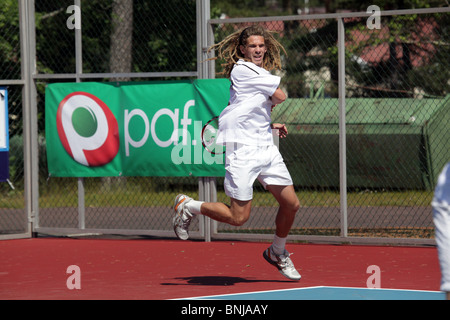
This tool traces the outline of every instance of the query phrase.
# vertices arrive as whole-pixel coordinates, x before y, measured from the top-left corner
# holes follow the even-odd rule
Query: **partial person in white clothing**
[[[273,140],[272,130],[277,128],[281,139],[288,134],[285,124],[271,123],[271,112],[273,107],[285,101],[286,95],[280,88],[281,77],[273,75],[268,71],[281,68],[280,50],[285,50],[271,33],[260,26],[251,26],[230,35],[221,42],[211,48],[217,50],[220,58],[225,59],[224,72],[231,82],[229,104],[219,116],[219,130],[216,143],[226,145],[225,164],[226,173],[224,184],[225,192],[230,198],[230,205],[197,201],[182,193],[176,197],[174,207],[176,214],[174,221],[174,230],[178,238],[185,240],[189,238],[188,229],[193,218],[200,213],[215,220],[237,226],[243,225],[250,217],[253,192],[253,184],[257,178],[267,191],[272,193],[280,205],[275,221],[276,229],[272,245],[263,252],[263,256],[269,263],[277,268],[282,275],[292,280],[300,280],[301,276],[295,268],[288,252],[285,248],[287,238],[300,205],[294,189],[292,180],[281,155]]]
[[[432,202],[433,212],[433,218],[435,226],[435,237],[438,248],[438,254],[441,271],[441,290],[445,292],[447,300],[450,300],[450,162],[446,164],[446,165],[440,175],[435,190],[434,197]]]

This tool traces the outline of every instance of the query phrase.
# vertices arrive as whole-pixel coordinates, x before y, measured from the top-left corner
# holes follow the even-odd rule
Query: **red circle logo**
[[[118,152],[120,143],[118,126],[116,118],[106,104],[94,95],[84,92],[75,92],[66,96],[59,105],[56,118],[58,135],[65,149],[72,158],[77,162],[83,165],[91,167],[96,167],[106,165],[114,159]]]

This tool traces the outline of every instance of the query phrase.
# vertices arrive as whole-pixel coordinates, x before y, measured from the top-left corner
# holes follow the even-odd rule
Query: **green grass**
[[[377,206],[429,206],[433,196],[432,192],[424,191],[413,191],[391,192],[383,191],[385,192],[351,192],[347,194],[347,202],[348,206],[376,207]],[[303,207],[340,207],[340,194],[337,192],[325,191],[321,192],[313,191],[301,191],[296,193]],[[253,206],[277,206],[277,202],[269,192],[256,192],[254,195]],[[218,200],[225,201],[228,197],[222,192],[218,192]]]
[[[176,181],[172,184],[149,183],[146,179],[134,179],[124,182],[111,181],[106,183],[99,180],[89,181],[85,184],[85,207],[165,207],[172,206],[173,200],[179,192],[185,192],[194,198],[198,199],[197,186],[183,184]],[[347,196],[348,207],[407,206],[416,206],[425,207],[430,206],[433,195],[431,191],[362,191],[358,192],[349,192]],[[78,207],[78,194],[77,181],[73,179],[67,180],[62,179],[41,185],[39,192],[39,208]],[[423,238],[434,238],[434,228],[349,228],[348,233],[350,237]],[[303,190],[296,193],[303,207],[340,207],[340,192]],[[14,190],[0,186],[0,215],[2,208],[24,209],[25,197],[24,192],[18,188]],[[292,230],[290,234],[307,235],[340,236],[339,228],[298,228]],[[269,192],[258,190],[254,192],[253,207],[275,207],[279,205]],[[219,230],[219,232],[266,233],[274,233],[273,229],[251,229],[239,228],[231,230]],[[230,203],[221,186],[219,190],[217,196],[219,202]]]
[[[411,238],[430,239],[434,238],[434,228],[426,227],[421,228],[415,227],[390,228],[386,227],[387,228],[348,228],[348,237],[362,237],[397,238]],[[340,236],[340,229],[336,228],[294,228],[290,231],[290,235],[300,235],[329,236]],[[218,232],[225,233],[240,233],[263,234],[274,234],[275,230],[270,228],[264,229],[255,229],[235,228],[231,230],[227,229],[223,230],[218,229]]]
[[[85,206],[102,207],[133,207],[171,206],[173,200],[178,193],[183,192],[182,188],[173,190],[160,191],[156,188],[136,183],[128,183],[123,186],[95,184],[86,186],[85,193]],[[370,207],[385,206],[429,206],[434,193],[427,191],[364,191],[362,192],[350,192],[347,196],[348,206]],[[78,207],[78,191],[76,183],[62,184],[40,187],[39,206],[43,208],[60,207]],[[298,191],[297,194],[303,207],[340,207],[340,196],[338,192],[326,191]],[[0,193],[0,208],[24,208],[24,192],[18,189]],[[252,206],[277,206],[277,202],[269,192],[261,191],[255,191]],[[229,199],[221,189],[217,196],[219,202],[229,203]],[[194,198],[198,198],[198,191],[192,188],[187,193]]]

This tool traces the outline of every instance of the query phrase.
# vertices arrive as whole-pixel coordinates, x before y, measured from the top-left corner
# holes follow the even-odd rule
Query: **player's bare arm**
[[[272,95],[271,99],[273,104],[276,105],[277,105],[285,101],[286,100],[286,96],[284,92],[279,88],[277,88],[277,89],[273,95]]]

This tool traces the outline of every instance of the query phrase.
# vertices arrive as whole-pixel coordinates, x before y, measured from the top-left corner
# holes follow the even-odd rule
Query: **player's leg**
[[[193,199],[183,195],[178,196],[174,207],[177,214],[174,220],[174,228],[175,232],[180,239],[186,240],[188,237],[188,228],[191,220],[197,214],[203,214],[217,221],[226,223],[236,226],[241,226],[247,221],[250,215],[253,192],[253,184],[259,174],[258,163],[259,159],[255,153],[257,149],[248,146],[238,145],[227,145],[226,161],[225,168],[226,170],[224,184],[225,192],[231,200],[230,206],[220,203],[207,203],[193,200]]]
[[[203,203],[201,209],[201,214],[209,217],[214,220],[225,223],[235,226],[242,226],[249,218],[251,210],[251,200],[243,201],[232,198],[231,199],[230,207],[222,203]]]
[[[276,233],[272,245],[264,251],[263,256],[268,262],[277,268],[282,275],[292,280],[300,280],[301,276],[296,269],[290,257],[290,253],[285,248],[287,236],[292,226],[296,213],[299,208],[299,201],[292,185],[284,186],[271,185],[266,187],[274,196],[280,204],[276,219]]]
[[[279,208],[276,220],[275,252],[281,254],[284,249],[284,245],[282,242],[278,248],[277,243],[286,238],[292,226],[296,213],[300,206],[299,201],[294,189],[292,179],[289,172],[277,147],[275,146],[270,146],[265,153],[271,158],[267,165],[263,168],[258,179],[267,190],[272,193],[272,194],[279,203]]]
[[[295,268],[290,258],[290,254],[285,248],[287,237],[294,221],[295,215],[300,206],[300,204],[294,189],[292,179],[280,153],[276,146],[270,146],[265,153],[271,158],[266,166],[262,168],[261,173],[258,179],[269,192],[275,197],[279,204],[279,208],[276,218],[276,231],[272,245],[264,251],[263,255],[266,260],[277,268],[282,275],[292,280],[299,280],[301,277]]]
[[[188,232],[189,226],[193,218],[198,214],[202,214],[211,218],[217,221],[226,223],[235,226],[241,226],[247,221],[250,215],[251,207],[251,200],[243,201],[231,198],[231,203],[229,207],[223,203],[217,202],[207,202],[197,201],[185,195],[180,194],[176,197],[174,207],[175,212],[177,213],[173,221],[174,231],[178,238],[182,240],[187,240],[189,236]]]
[[[280,206],[276,218],[276,235],[281,238],[286,238],[289,233],[291,228],[294,221],[295,216],[300,206],[300,203],[294,189],[292,185],[286,186],[282,186],[270,185],[272,186],[267,186],[267,190],[271,192],[278,202]]]
[[[250,215],[253,192],[253,184],[259,174],[257,153],[255,154],[256,149],[248,146],[229,144],[227,148],[225,169],[226,169],[224,184],[225,193],[230,199],[230,206],[220,203],[203,203],[201,210],[201,214],[205,215],[217,221],[226,223],[235,226],[241,226],[247,221]]]
[[[249,218],[251,210],[251,195],[249,196],[250,200],[239,200],[230,196],[230,206],[225,205],[224,203],[216,202],[207,202],[197,201],[185,195],[178,195],[175,201],[174,208],[176,215],[173,221],[174,231],[179,239],[186,240],[189,238],[188,229],[191,222],[194,217],[199,214],[202,214],[211,218],[217,221],[226,223],[235,226],[242,226]],[[244,191],[247,195],[251,193],[251,185],[249,190]]]

